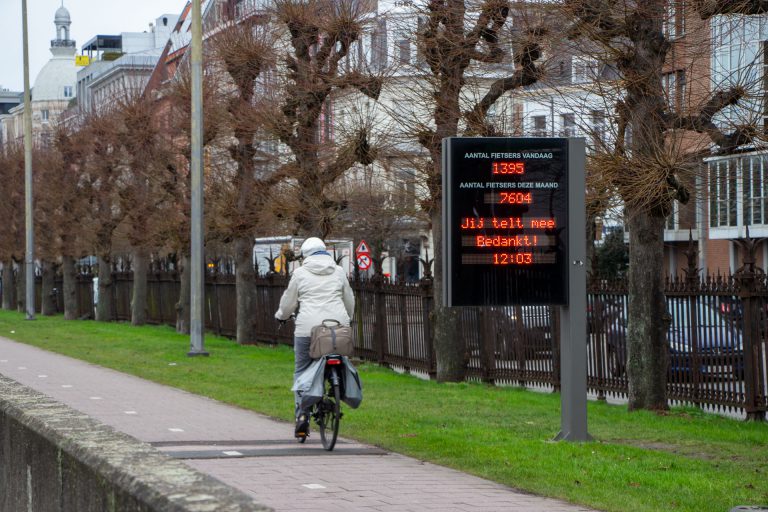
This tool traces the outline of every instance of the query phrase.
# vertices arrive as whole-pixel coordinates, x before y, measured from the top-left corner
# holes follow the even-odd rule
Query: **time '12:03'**
[[[516,253],[494,253],[492,263],[494,265],[530,265],[534,263],[533,253],[529,252],[520,252]]]

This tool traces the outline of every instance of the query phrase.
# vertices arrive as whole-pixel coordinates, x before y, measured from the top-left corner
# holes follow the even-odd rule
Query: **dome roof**
[[[57,23],[71,23],[70,12],[63,6],[56,10],[54,22]]]
[[[64,92],[64,86],[70,86],[74,92],[77,76],[77,68],[74,61],[75,48],[51,48],[52,52],[56,51],[53,57],[45,65],[36,77],[32,91],[32,101],[60,100],[70,100],[72,97],[65,97]]]

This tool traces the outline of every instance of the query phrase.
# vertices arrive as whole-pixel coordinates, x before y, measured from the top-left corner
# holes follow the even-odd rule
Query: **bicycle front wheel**
[[[341,416],[340,403],[340,389],[339,380],[336,376],[336,371],[334,368],[328,382],[328,387],[322,402],[323,409],[319,426],[320,435],[323,447],[328,451],[333,450],[337,440]]]

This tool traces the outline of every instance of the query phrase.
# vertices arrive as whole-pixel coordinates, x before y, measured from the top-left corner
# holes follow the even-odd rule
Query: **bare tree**
[[[114,116],[118,120],[116,138],[123,156],[117,195],[119,203],[118,207],[124,214],[127,240],[132,256],[133,283],[131,302],[131,324],[142,325],[147,322],[147,277],[150,253],[156,240],[153,234],[158,228],[159,205],[162,200],[160,189],[171,158],[171,152],[160,136],[160,126],[155,117],[156,103],[147,95],[126,92],[120,96]]]
[[[428,219],[422,210],[417,205],[417,199],[412,187],[402,187],[402,176],[395,176],[396,182],[392,182],[380,176],[373,176],[369,174],[361,179],[348,181],[343,194],[346,205],[339,230],[344,235],[356,240],[364,239],[370,246],[375,265],[380,265],[382,254],[393,240],[412,235],[415,227],[426,225]]]
[[[266,218],[292,217],[295,230],[327,236],[332,218],[342,206],[328,196],[328,187],[356,162],[370,163],[373,156],[365,134],[359,131],[351,143],[339,148],[328,138],[321,137],[320,119],[331,110],[328,101],[335,90],[355,88],[375,97],[380,83],[358,70],[346,71],[340,66],[351,45],[359,36],[365,11],[356,2],[302,1],[277,1],[273,9],[225,26],[208,40],[220,70],[226,71],[229,80],[217,90],[228,112],[227,127],[210,147],[211,177],[208,190],[210,207],[215,213],[209,229],[216,239],[233,247],[236,263],[238,342],[253,342],[252,310],[256,307],[253,256],[253,239]],[[282,203],[279,214],[267,211],[278,202]],[[223,159],[218,148],[225,147],[230,159]],[[284,200],[281,195],[287,192],[291,195]]]
[[[541,41],[546,33],[534,5],[520,12],[533,20],[529,22],[521,15],[512,33],[507,26],[513,12],[511,3],[505,0],[484,0],[476,3],[463,0],[430,0],[414,13],[425,21],[417,34],[419,51],[423,53],[428,73],[422,82],[428,89],[432,113],[429,124],[424,124],[417,135],[419,143],[427,150],[430,160],[426,174],[428,198],[423,204],[431,219],[435,256],[435,295],[436,305],[433,334],[437,363],[437,378],[441,381],[461,381],[465,375],[464,347],[459,335],[457,311],[442,305],[442,291],[443,283],[442,264],[441,141],[445,138],[461,134],[490,135],[497,133],[487,120],[488,111],[504,94],[534,83],[539,79],[540,73],[537,63],[541,58]],[[484,93],[468,98],[466,91],[468,85],[477,85],[477,76],[470,73],[470,66],[487,66],[503,64],[510,51],[514,47],[514,62],[511,70],[486,85]],[[510,33],[514,36],[511,42],[503,36]]]
[[[34,188],[36,192],[34,213],[35,237],[35,247],[36,257],[40,264],[42,282],[41,293],[41,313],[47,317],[56,314],[55,277],[58,267],[58,227],[57,223],[58,191],[53,185],[54,176],[61,172],[60,162],[54,149],[49,143],[49,138],[47,137],[35,145],[33,153],[34,184]]]
[[[90,215],[88,208],[88,198],[81,186],[80,172],[84,156],[83,151],[87,146],[80,133],[59,124],[53,135],[53,146],[56,156],[55,172],[47,178],[47,186],[50,191],[50,201],[55,207],[53,211],[55,218],[54,224],[57,235],[57,252],[61,259],[62,289],[65,320],[73,320],[78,318],[79,310],[77,299],[77,281],[76,264],[77,258],[83,255],[86,236],[82,229],[80,221]]]
[[[125,213],[120,207],[118,195],[122,157],[118,136],[118,125],[116,117],[109,110],[89,114],[83,123],[83,134],[88,143],[81,166],[83,191],[88,195],[92,218],[85,219],[90,242],[98,258],[98,301],[96,311],[96,321],[110,321],[113,316],[114,305],[112,272],[113,268],[113,236]]]
[[[255,305],[255,272],[253,262],[253,243],[258,217],[269,188],[266,177],[258,172],[257,159],[260,153],[255,141],[261,127],[257,120],[257,105],[255,99],[257,80],[262,73],[274,66],[275,36],[270,28],[262,24],[258,18],[247,18],[236,25],[228,26],[212,39],[212,48],[221,66],[229,76],[232,82],[219,90],[228,114],[229,131],[232,137],[226,142],[230,159],[234,162],[234,170],[228,173],[225,165],[218,169],[226,175],[229,186],[218,204],[220,213],[219,229],[233,246],[236,266],[237,322],[237,342],[242,343],[255,342],[252,316]]]
[[[156,113],[161,127],[160,133],[161,143],[177,152],[177,158],[169,160],[161,173],[162,182],[159,188],[161,195],[160,204],[161,220],[157,233],[156,246],[166,246],[176,257],[181,282],[179,298],[176,304],[176,330],[180,333],[189,334],[190,324],[190,271],[189,267],[190,249],[191,179],[189,171],[191,158],[191,80],[189,63],[184,60],[170,83],[162,91],[162,97]],[[223,124],[224,110],[218,96],[220,90],[219,75],[213,67],[210,59],[206,59],[203,77],[203,147],[209,147]]]
[[[343,141],[335,140],[320,122],[332,118],[334,94],[347,90],[353,90],[376,100],[381,89],[382,78],[373,74],[360,63],[350,63],[351,48],[360,41],[370,15],[370,6],[367,2],[315,0],[308,1],[280,0],[276,3],[274,16],[277,28],[285,34],[289,42],[277,47],[279,65],[268,88],[272,94],[263,96],[261,103],[262,125],[290,150],[290,157],[277,173],[278,177],[287,177],[292,184],[294,210],[292,214],[295,232],[325,237],[333,230],[333,220],[344,205],[331,198],[333,184],[356,164],[371,165],[376,153],[370,142],[370,135],[366,126],[357,126]]]
[[[20,144],[7,144],[4,151],[0,153],[0,180],[3,184],[3,199],[0,203],[0,216],[3,220],[0,224],[0,260],[3,264],[3,309],[12,310],[18,307],[20,311],[24,310],[23,304],[16,303],[23,300],[24,293],[18,294],[19,283],[24,281],[21,275],[14,280],[14,266],[18,265],[21,272],[24,251],[23,232],[24,227],[23,210],[24,199],[23,190],[23,151]]]
[[[675,46],[665,32],[665,23],[670,22],[666,0],[628,1],[617,2],[606,0],[565,0],[562,4],[564,18],[573,21],[568,33],[572,40],[599,49],[600,61],[616,67],[620,91],[615,105],[617,133],[616,144],[607,154],[598,155],[600,178],[605,185],[602,189],[616,191],[625,203],[626,221],[630,234],[628,355],[629,409],[666,409],[667,331],[670,320],[666,306],[662,267],[647,262],[663,262],[664,225],[675,201],[687,202],[691,194],[693,162],[714,146],[721,152],[728,152],[750,141],[755,132],[752,126],[738,126],[726,134],[713,119],[724,108],[744,99],[746,89],[740,85],[717,91],[695,103],[688,97],[685,109],[679,102],[671,101],[663,83],[665,66],[676,57],[672,50]],[[702,7],[704,18],[717,12],[732,13],[737,8],[730,2],[678,2],[680,8]],[[687,50],[689,58],[709,59],[707,41],[701,40]],[[698,133],[703,136],[698,139],[690,137]]]

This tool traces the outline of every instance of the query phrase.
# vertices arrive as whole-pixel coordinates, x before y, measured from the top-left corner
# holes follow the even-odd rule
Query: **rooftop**
[[[91,51],[116,50],[122,50],[122,35],[97,35],[83,45],[82,52]]]

